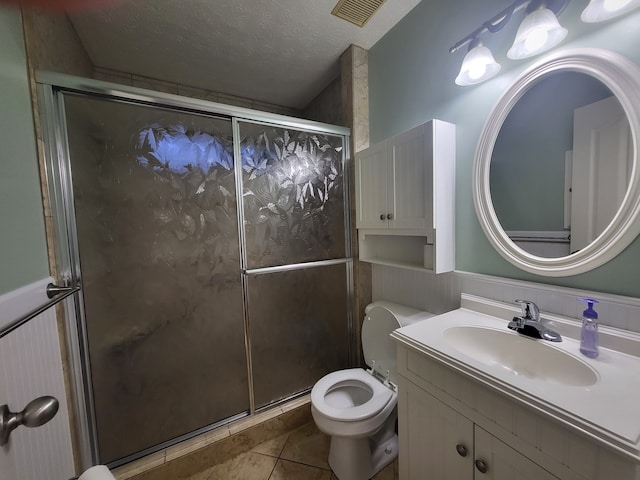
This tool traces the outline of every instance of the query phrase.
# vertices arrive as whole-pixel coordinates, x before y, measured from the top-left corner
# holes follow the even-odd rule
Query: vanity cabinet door
[[[358,229],[388,229],[389,221],[388,216],[392,213],[388,206],[387,188],[388,182],[388,147],[389,143],[385,141],[363,150],[356,155],[356,223]]]
[[[545,470],[524,456],[476,425],[475,430],[475,445],[474,480],[558,480],[558,478]]]
[[[399,392],[399,452],[400,480],[422,480],[426,479],[443,480],[471,480],[474,474],[473,423],[426,392],[402,377]]]

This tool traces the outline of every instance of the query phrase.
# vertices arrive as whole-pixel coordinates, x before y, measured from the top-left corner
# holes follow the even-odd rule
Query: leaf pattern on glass
[[[253,268],[335,258],[345,257],[343,173],[342,137],[282,129],[242,123],[241,132],[244,136],[241,142],[241,151],[243,174],[243,197],[249,268]]]
[[[227,260],[237,256],[237,242],[236,238],[237,225],[233,152],[233,144],[231,140],[210,133],[189,130],[181,123],[166,127],[156,124],[145,127],[139,131],[135,148],[139,166],[151,173],[154,188],[150,188],[146,195],[148,202],[153,204],[157,235],[162,235],[150,247],[155,262],[172,262],[177,252],[181,252],[181,258],[194,265],[202,263],[210,268],[212,273],[230,273],[239,265]]]

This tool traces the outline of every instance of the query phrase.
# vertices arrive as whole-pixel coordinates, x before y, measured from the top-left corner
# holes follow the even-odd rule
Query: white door
[[[357,229],[386,229],[389,223],[387,216],[393,212],[388,208],[387,193],[387,181],[388,143],[385,141],[368,148],[356,154],[356,207],[357,213],[356,217]]]
[[[0,479],[7,480],[39,479],[66,480],[74,476],[74,465],[61,355],[55,310],[52,308],[4,337],[0,339],[0,404],[7,404],[11,412],[19,412],[31,401],[40,396],[52,396],[59,400],[59,410],[49,422],[42,426],[34,428],[18,427],[11,433],[8,443],[0,449]]]
[[[548,472],[524,456],[476,425],[475,430],[475,468],[474,479],[479,480],[558,480],[558,478]]]
[[[28,322],[0,338],[0,405],[7,405],[11,412],[19,412],[31,401],[42,396],[52,396],[59,400],[59,410],[49,422],[39,427],[31,428],[20,426],[11,433],[7,444],[0,446],[0,479],[5,480],[66,480],[74,476],[74,462],[60,342],[55,307],[47,310]],[[6,327],[26,312],[31,311],[48,301],[44,291],[51,279],[47,278],[0,296],[0,328]]]
[[[424,231],[427,227],[427,219],[428,215],[426,198],[431,202],[430,190],[426,192],[426,187],[431,181],[431,165],[427,165],[425,130],[424,126],[421,126],[394,137],[388,175],[390,182],[389,204],[392,215],[389,227],[395,229],[408,229]]]
[[[617,99],[613,96],[589,105],[576,109],[574,113],[574,134],[571,212],[571,253],[582,249],[599,236],[610,223],[620,206],[627,189],[631,169],[632,139],[629,124],[624,111]]]

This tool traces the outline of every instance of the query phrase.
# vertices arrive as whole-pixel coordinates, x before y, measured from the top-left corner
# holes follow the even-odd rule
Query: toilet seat
[[[397,398],[397,394],[390,388],[382,384],[379,380],[360,368],[354,368],[334,372],[325,376],[316,383],[311,392],[312,403],[319,413],[332,420],[346,422],[360,421],[374,416],[383,410],[392,399]],[[325,401],[326,395],[337,388],[351,386],[368,389],[371,393],[371,398],[362,404],[354,407],[340,408],[333,407]]]

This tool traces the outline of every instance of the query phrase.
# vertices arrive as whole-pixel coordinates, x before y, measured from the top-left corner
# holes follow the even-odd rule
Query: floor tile
[[[398,480],[397,467],[397,460],[388,465],[374,476],[372,480]]]
[[[277,463],[275,468],[269,480],[330,480],[332,475],[331,471],[318,468],[302,464],[280,459]]]
[[[251,451],[265,455],[276,457],[280,456],[284,448],[286,442],[290,434],[286,432],[286,434],[280,436],[273,439],[260,444],[253,448]]]
[[[211,475],[212,471],[215,466],[204,471],[198,473],[188,478],[187,480],[208,480]]]
[[[253,452],[247,452],[236,457],[226,462],[208,469],[209,476],[193,477],[189,480],[268,480],[278,459],[269,456],[260,454]]]
[[[313,422],[306,424],[290,433],[280,457],[283,459],[321,468],[329,471],[328,457],[330,444],[330,437],[320,432]]]

